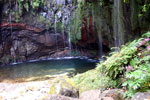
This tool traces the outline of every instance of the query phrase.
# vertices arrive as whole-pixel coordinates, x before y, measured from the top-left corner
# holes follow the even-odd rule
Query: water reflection
[[[0,81],[3,82],[19,80],[20,82],[23,81],[27,80],[29,81],[45,79],[51,78],[55,75],[58,75],[66,73],[81,73],[94,68],[96,63],[97,62],[86,59],[74,58],[73,58],[71,59],[57,59],[45,60],[32,62],[28,62],[20,64],[6,66],[2,68],[0,68]]]

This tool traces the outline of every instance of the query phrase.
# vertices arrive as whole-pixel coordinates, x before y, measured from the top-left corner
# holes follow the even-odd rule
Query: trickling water
[[[98,2],[94,2],[93,5],[93,19],[96,26],[97,34],[98,34],[98,38],[99,42],[98,40],[99,50],[99,56],[101,57],[103,55],[103,51],[102,40],[102,34],[101,36],[102,32],[101,34],[102,30],[102,18],[101,9]]]
[[[63,38],[64,46],[65,48],[65,26],[64,15],[62,18],[62,32]]]
[[[12,34],[12,27],[11,23],[12,25],[12,17],[10,12],[9,17],[9,23],[11,26],[10,25],[10,31],[11,33],[9,34]]]
[[[54,25],[54,29],[56,37],[56,50],[58,50],[58,41],[57,37],[58,39],[57,34],[57,15],[55,13],[55,18]]]
[[[123,11],[122,6],[122,1],[120,0],[114,0],[114,8],[113,21],[114,21],[113,24],[114,40],[116,48],[117,47],[120,47],[123,43],[124,45],[124,31],[123,20],[123,16],[122,9]]]
[[[68,28],[68,40],[69,50],[71,50],[71,43],[70,30],[70,25]]]
[[[103,53],[103,49],[102,42],[102,38],[101,34],[98,34],[99,46],[99,56],[102,57]]]
[[[131,11],[131,16],[130,17],[132,30],[135,30],[137,28],[138,22],[138,14],[139,10],[138,6],[137,1],[133,0],[130,0],[131,4],[130,3]]]
[[[71,49],[71,40],[70,29],[71,29],[70,26],[70,12],[68,12],[68,17],[67,15],[68,19],[67,17],[68,21],[68,31],[67,29],[68,33],[68,46],[70,51]]]
[[[10,9],[9,16],[9,23],[11,26],[10,25],[10,31],[11,33],[10,33],[12,36],[12,27],[11,23],[12,25],[12,14]],[[9,4],[9,5],[11,9],[11,5],[12,5],[10,1]]]

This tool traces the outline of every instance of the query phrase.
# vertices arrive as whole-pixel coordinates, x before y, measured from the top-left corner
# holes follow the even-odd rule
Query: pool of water
[[[95,68],[96,62],[97,61],[85,58],[73,58],[65,59],[61,58],[63,59],[53,59],[37,61],[21,63],[19,64],[10,65],[2,67],[0,67],[0,82],[8,82],[12,81],[17,82],[32,81],[41,80],[45,80],[54,77],[56,75],[60,75],[66,73],[82,73],[88,70]]]

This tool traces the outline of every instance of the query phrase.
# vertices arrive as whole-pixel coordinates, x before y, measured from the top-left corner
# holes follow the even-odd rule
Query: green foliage
[[[117,79],[117,77],[125,72],[125,67],[123,66],[127,65],[137,51],[137,47],[135,46],[137,46],[137,42],[135,41],[134,41],[127,46],[123,46],[121,50],[121,51],[115,53],[110,57],[103,63],[98,64],[98,67],[101,71],[102,72],[107,76],[111,77],[113,79]]]
[[[129,3],[131,1],[129,0],[124,0],[124,3]]]
[[[126,87],[127,90],[125,94],[125,97],[131,97],[137,92],[144,92],[149,90],[150,86],[150,32],[148,32],[144,34],[143,33],[142,38],[141,38],[130,43],[130,44],[123,46],[122,47],[120,51],[115,53],[112,53],[112,56],[102,63],[98,64],[98,67],[97,67],[100,71],[100,72],[109,77],[111,78],[109,79],[115,79],[117,84],[119,85],[117,81],[117,79],[125,78],[123,80],[125,81],[120,81],[120,84],[122,84],[122,86]]]
[[[150,50],[146,49],[150,46],[150,32],[148,32],[144,34],[143,37],[128,44],[121,47],[120,51],[111,53],[112,54],[111,57],[108,57],[107,60],[102,62],[98,64],[96,69],[85,72],[87,73],[80,74],[76,76],[73,78],[78,86],[81,92],[91,89],[95,89],[98,88],[102,90],[105,88],[112,87],[117,87],[122,86],[126,87],[127,91],[125,94],[126,97],[131,97],[137,92],[142,91],[147,91],[150,87]]]
[[[17,13],[18,12],[20,16],[21,16],[24,10],[27,12],[31,11],[29,10],[34,10],[42,6],[43,4],[44,6],[44,1],[42,0],[17,0],[18,9]]]
[[[101,90],[105,89],[109,87],[114,87],[116,84],[116,82],[111,80],[109,77],[105,77],[104,75],[100,74],[99,70],[97,69],[93,69],[95,70],[91,70],[86,72],[85,73],[76,75],[73,79],[79,88],[79,91],[80,93],[87,90],[94,89],[101,89]]]
[[[113,79],[115,79],[120,78],[120,74],[121,75],[125,76],[126,81],[124,82],[122,86],[126,86],[127,89],[126,96],[131,97],[137,92],[140,91],[147,91],[149,87],[150,79],[150,56],[147,49],[150,44],[150,32],[148,32],[141,36],[144,37],[139,39],[140,40],[136,40],[125,46],[123,46],[119,52],[115,53],[104,62],[98,65],[98,67],[102,73],[103,72],[106,76],[108,76]]]
[[[142,58],[142,62],[145,61],[145,63],[141,64],[138,66],[137,65],[135,69],[134,67],[134,70],[130,72],[127,72],[125,75],[126,80],[123,84],[122,86],[126,86],[127,87],[127,91],[125,95],[126,96],[131,97],[137,92],[147,92],[145,91],[149,90],[150,86],[150,63],[149,65],[150,61],[149,63],[150,59],[150,56],[147,57],[143,59]],[[141,60],[139,61],[141,62]]]
[[[71,41],[75,43],[76,42],[81,39],[81,26],[82,20],[81,22],[82,17],[81,12],[81,7],[80,6],[82,5],[78,4],[78,7],[74,13],[73,19],[72,17],[70,24],[71,30],[70,34],[71,32]]]
[[[144,34],[141,36],[146,38],[147,36],[147,38],[150,37],[150,32],[148,32]]]
[[[148,50],[147,49],[150,44],[150,32],[148,32],[145,34],[141,36],[146,37],[145,39],[140,39],[138,48],[138,52],[130,62],[131,63],[129,63],[132,68],[133,69],[125,73],[125,77],[126,81],[121,85],[124,86],[127,88],[127,91],[125,95],[127,97],[131,97],[137,92],[145,92],[149,90],[150,86],[150,51]]]

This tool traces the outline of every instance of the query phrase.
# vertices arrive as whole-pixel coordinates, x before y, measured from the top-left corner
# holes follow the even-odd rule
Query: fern
[[[128,64],[130,60],[131,58],[132,60],[132,58],[137,51],[137,47],[135,46],[137,46],[137,42],[135,41],[133,41],[133,42],[128,45],[129,46],[123,46],[121,50],[121,51],[115,53],[105,61],[105,62],[98,65],[98,68],[100,68],[100,70],[108,76],[112,78],[112,79],[116,79],[119,75],[125,72],[125,68],[124,66]]]

